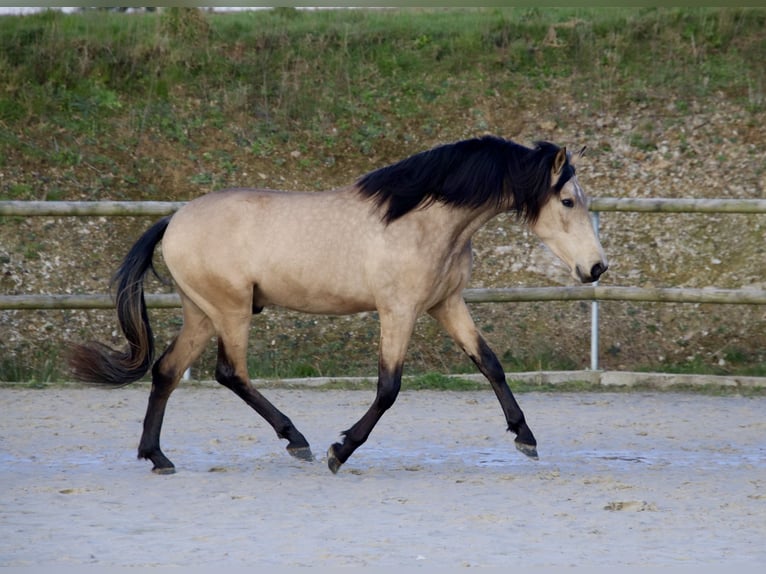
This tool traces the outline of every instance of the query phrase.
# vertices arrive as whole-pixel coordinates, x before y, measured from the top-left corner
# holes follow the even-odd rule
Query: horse
[[[301,460],[316,460],[307,441],[290,419],[256,389],[248,375],[246,358],[251,318],[270,305],[313,314],[350,314],[377,310],[380,330],[377,388],[371,407],[327,451],[326,464],[334,474],[363,443],[400,392],[405,355],[417,317],[426,313],[433,317],[471,359],[492,386],[518,450],[534,460],[538,457],[536,440],[506,380],[503,367],[473,321],[462,294],[471,276],[473,234],[500,212],[514,213],[570,268],[573,278],[584,283],[596,281],[609,266],[589,215],[587,198],[577,180],[573,154],[551,142],[540,141],[529,147],[495,136],[484,136],[440,145],[370,172],[345,187],[314,192],[237,188],[212,192],[195,199],[151,226],[131,247],[112,279],[118,322],[129,346],[125,352],[97,342],[72,344],[69,365],[76,380],[120,387],[140,379],[151,369],[151,387],[138,450],[138,459],[149,459],[156,474],[172,474],[176,468],[160,448],[160,433],[168,399],[184,373],[215,335],[218,348],[215,379],[238,395],[272,426],[290,454]],[[155,363],[153,338],[144,297],[143,277],[153,268],[153,254],[160,241],[162,255],[182,303],[183,324],[178,334]]]

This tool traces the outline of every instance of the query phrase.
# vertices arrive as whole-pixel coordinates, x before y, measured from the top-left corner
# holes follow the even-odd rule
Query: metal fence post
[[[598,353],[599,351],[599,301],[595,298],[591,303],[591,370],[595,371],[599,369]],[[595,210],[592,214],[592,219],[595,233],[598,238],[599,235],[599,212]],[[594,285],[598,285],[598,280],[592,284]]]

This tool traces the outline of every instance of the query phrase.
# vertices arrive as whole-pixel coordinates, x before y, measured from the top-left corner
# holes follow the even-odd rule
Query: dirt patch
[[[491,392],[405,392],[365,444],[335,476],[323,462],[301,463],[288,456],[270,428],[235,396],[220,388],[184,387],[173,396],[166,419],[163,447],[179,469],[174,476],[154,476],[146,461],[136,461],[135,453],[148,391],[141,385],[116,391],[71,388],[40,390],[0,389],[0,524],[0,566],[207,566],[348,565],[391,566],[663,565],[762,564],[766,559],[766,459],[764,411],[766,399],[661,393],[523,394],[518,398],[540,443],[540,461],[527,460],[516,451]],[[311,442],[317,456],[362,414],[372,398],[371,392],[267,389],[266,394],[289,415]]]

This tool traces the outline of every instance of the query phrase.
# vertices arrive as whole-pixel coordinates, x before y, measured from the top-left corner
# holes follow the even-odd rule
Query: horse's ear
[[[567,161],[567,154],[566,147],[561,147],[558,151],[554,159],[553,166],[553,172],[554,176],[558,177],[561,173],[563,168]]]
[[[577,161],[583,157],[584,157],[587,147],[588,146],[583,146],[578,152],[569,158],[570,162],[570,163],[574,164],[576,159]]]

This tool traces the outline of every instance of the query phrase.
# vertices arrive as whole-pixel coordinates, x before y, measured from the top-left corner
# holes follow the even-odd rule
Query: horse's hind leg
[[[498,359],[479,332],[462,297],[456,296],[443,302],[429,312],[445,329],[472,360],[489,381],[500,403],[510,430],[517,434],[515,443],[518,450],[532,458],[537,459],[536,440],[526,422],[524,415],[507,383],[504,371]]]
[[[223,332],[219,331],[218,348],[218,358],[215,375],[217,381],[221,384],[230,389],[247,403],[273,427],[279,438],[289,440],[286,448],[291,455],[302,460],[310,461],[314,460],[309,444],[303,435],[297,430],[292,421],[255,389],[248,377],[246,363],[247,335],[249,327],[249,317],[244,320],[228,326]]]
[[[209,341],[213,333],[211,321],[194,305],[185,299],[184,304],[184,323],[179,334],[152,367],[152,386],[143,425],[143,431],[138,450],[138,457],[150,460],[153,464],[153,472],[160,474],[169,474],[176,472],[173,463],[165,456],[160,447],[160,436],[165,410],[169,397],[178,384],[183,373],[199,355]]]

